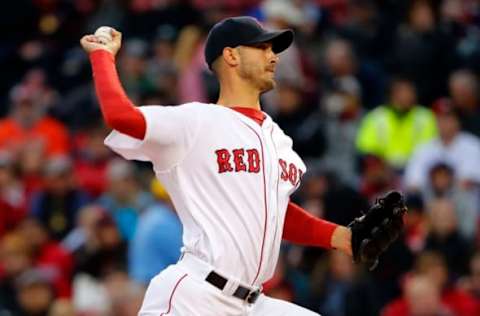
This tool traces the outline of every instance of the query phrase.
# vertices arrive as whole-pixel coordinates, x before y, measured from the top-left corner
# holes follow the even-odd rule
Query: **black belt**
[[[260,289],[253,291],[243,286],[239,285],[233,294],[233,296],[245,301],[251,304],[255,303],[261,293]],[[212,270],[208,275],[205,280],[219,289],[223,290],[228,280],[223,277]]]

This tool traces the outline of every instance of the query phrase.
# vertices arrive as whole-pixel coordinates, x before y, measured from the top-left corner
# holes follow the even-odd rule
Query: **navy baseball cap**
[[[274,31],[269,31],[263,28],[257,20],[251,17],[245,16],[241,16],[224,19],[213,26],[208,35],[206,42],[204,54],[206,62],[210,69],[212,63],[221,55],[225,47],[236,47],[242,45],[246,46],[266,42],[271,42],[273,52],[280,53],[289,47],[293,41],[294,35],[293,31],[289,29]]]

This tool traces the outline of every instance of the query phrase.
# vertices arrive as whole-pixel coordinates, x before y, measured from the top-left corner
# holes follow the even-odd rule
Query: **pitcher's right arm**
[[[89,56],[92,68],[94,83],[102,114],[106,124],[110,127],[122,133],[141,140],[145,137],[146,127],[146,121],[142,113],[131,101],[126,94],[120,82],[115,65],[115,57],[121,46],[121,33],[112,28],[111,31],[112,40],[108,41],[100,40],[96,35],[85,35],[80,42],[83,48]]]

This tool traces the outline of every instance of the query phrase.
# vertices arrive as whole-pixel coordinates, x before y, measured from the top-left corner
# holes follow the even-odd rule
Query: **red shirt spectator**
[[[2,236],[9,230],[13,228],[25,217],[26,213],[24,208],[16,207],[12,205],[1,199],[0,200],[0,236]]]
[[[58,154],[67,154],[69,149],[68,140],[68,134],[66,128],[58,121],[49,117],[43,117],[31,126],[27,128],[23,126],[13,118],[7,118],[0,121],[0,148],[15,149],[29,142],[40,142],[43,146],[46,155],[50,156]]]
[[[71,297],[71,276],[73,269],[73,259],[70,254],[66,252],[66,250],[61,247],[59,243],[52,241],[45,243],[39,250],[39,253],[35,261],[35,266],[42,268],[46,268],[52,271],[53,275],[53,285],[55,289],[57,297]]]
[[[0,121],[0,148],[11,150],[16,153],[20,152],[27,146],[36,143],[40,146],[44,154],[48,156],[66,154],[68,154],[69,148],[68,132],[62,123],[46,115],[46,110],[37,98],[34,91],[25,87],[18,87],[12,91],[11,102],[11,110],[8,117]]]
[[[92,197],[98,197],[106,190],[107,182],[106,176],[107,166],[111,156],[111,152],[103,143],[104,138],[108,135],[108,130],[103,126],[95,126],[84,133],[80,133],[74,138],[76,157],[74,164],[74,169],[76,178],[80,187],[87,192]]]
[[[472,296],[465,292],[457,289],[451,289],[443,293],[441,297],[441,306],[446,310],[443,312],[439,312],[438,316],[448,315],[463,316],[479,315],[480,311],[479,306]],[[400,298],[387,305],[381,315],[382,316],[407,316],[412,315],[409,304],[406,298]]]
[[[34,251],[33,266],[49,272],[55,292],[57,297],[71,297],[71,281],[73,270],[73,259],[69,253],[57,242],[50,239],[46,229],[41,223],[32,218],[28,218],[20,225],[20,230],[25,239],[27,240]]]

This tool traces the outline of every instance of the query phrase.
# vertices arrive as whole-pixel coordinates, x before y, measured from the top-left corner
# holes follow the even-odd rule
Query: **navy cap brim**
[[[294,37],[294,32],[291,30],[285,30],[283,31],[265,32],[249,42],[242,44],[247,46],[250,45],[262,43],[271,42],[272,44],[272,49],[274,53],[279,53],[285,50],[292,44]]]

